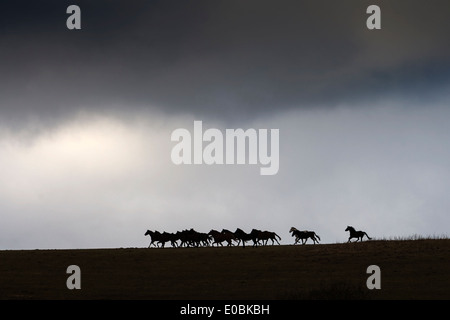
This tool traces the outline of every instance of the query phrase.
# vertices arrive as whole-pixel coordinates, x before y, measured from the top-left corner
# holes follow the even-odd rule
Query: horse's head
[[[350,231],[355,229],[351,226],[347,226],[348,227],[344,230],[346,231]]]
[[[150,235],[151,235],[151,231],[149,230],[147,230],[145,234],[145,236]]]
[[[289,231],[291,233],[292,233],[297,230],[295,227],[291,227]]]

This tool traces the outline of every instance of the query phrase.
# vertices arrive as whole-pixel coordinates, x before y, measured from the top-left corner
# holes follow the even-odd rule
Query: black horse
[[[192,229],[188,230],[178,231],[176,234],[181,243],[180,242],[180,247],[184,246],[184,245],[188,247],[193,246],[198,247],[202,245],[205,246],[209,246],[211,240],[211,236],[209,234],[203,233],[198,232],[191,228]]]
[[[157,231],[146,230],[145,236],[149,235],[151,239],[151,241],[149,245],[149,249],[153,243],[156,247],[158,245],[154,242],[158,242],[159,241],[161,237],[161,233]]]
[[[356,242],[359,240],[363,241],[364,234],[370,241],[371,239],[367,234],[366,232],[362,231],[357,231],[351,226],[346,226],[348,227],[344,230],[350,232],[350,236],[348,240],[349,243],[352,238],[357,238]]]
[[[220,232],[216,230],[212,230],[207,234],[210,235],[212,237],[213,241],[212,245],[216,244],[218,247],[219,243],[222,247],[223,246],[222,242],[226,241],[228,244],[228,246],[232,246],[232,240],[236,240],[236,238],[233,233],[228,233]]]
[[[238,240],[238,246],[241,240],[242,241],[243,247],[244,249],[245,247],[245,242],[248,241],[252,240],[253,242],[253,246],[257,246],[257,239],[255,234],[248,234],[239,228],[238,227],[234,233],[235,236]]]
[[[175,234],[165,232],[165,231],[162,233],[158,231],[155,231],[147,230],[145,234],[145,236],[149,235],[151,237],[151,241],[149,245],[149,249],[153,243],[158,248],[160,243],[162,247],[163,249],[164,247],[166,242],[171,242],[172,247],[176,247],[177,245],[176,240],[177,242],[178,238]]]
[[[255,229],[252,229],[251,233],[249,234],[253,235],[259,245],[259,241],[263,242],[262,243],[262,245],[267,245],[268,241],[271,240],[273,246],[276,241],[279,245],[280,244],[277,238],[277,236],[280,241],[281,239],[281,237],[277,234],[275,232],[267,231],[263,231]]]
[[[317,242],[318,243],[319,243],[320,237],[313,231],[301,231],[295,228],[296,227],[291,227],[290,231],[292,234],[293,237],[294,235],[296,239],[294,245],[298,243],[301,239],[303,245],[307,243],[308,238],[312,239],[314,244]]]

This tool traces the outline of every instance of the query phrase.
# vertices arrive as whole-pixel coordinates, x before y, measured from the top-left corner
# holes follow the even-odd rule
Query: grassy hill
[[[140,248],[56,250],[16,250],[0,251],[0,299],[160,299],[164,300],[179,299],[223,299],[227,300],[242,299],[437,299],[450,299],[450,239],[425,239],[421,240],[384,240],[337,244],[268,246],[255,248],[250,247],[198,248],[154,249]],[[66,286],[66,281],[69,276],[66,272],[68,265],[78,265],[81,270],[81,290],[69,290]],[[381,290],[369,290],[365,283],[369,276],[366,272],[368,265],[378,265],[381,270]]]

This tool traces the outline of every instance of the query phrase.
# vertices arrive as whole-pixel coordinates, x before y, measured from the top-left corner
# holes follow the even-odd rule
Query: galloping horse
[[[292,236],[295,236],[296,238],[294,245],[296,244],[301,240],[303,245],[307,243],[308,238],[312,238],[314,245],[316,242],[319,243],[320,237],[313,231],[301,231],[295,228],[296,227],[291,227],[290,231],[288,231],[292,233]]]
[[[180,247],[184,246],[184,245],[188,247],[193,246],[199,247],[201,245],[208,246],[209,244],[210,239],[210,235],[203,233],[198,232],[191,228],[192,229],[188,230],[178,231],[176,234],[181,242]]]
[[[232,240],[236,240],[237,242],[236,238],[233,233],[228,233],[220,232],[216,230],[212,230],[207,234],[210,235],[214,239],[214,243],[213,241],[212,245],[217,244],[218,247],[219,243],[223,247],[222,242],[225,241],[229,244],[227,245],[230,246],[232,245]]]
[[[145,234],[145,236],[149,235],[151,239],[151,243],[150,241],[149,248],[150,248],[152,244],[156,244],[154,245],[157,246],[157,244],[153,242],[155,242],[159,241],[161,236],[161,233],[157,231],[154,232],[150,230],[147,230]]]
[[[257,241],[256,236],[252,234],[248,234],[239,228],[238,227],[234,233],[235,237],[239,240],[238,244],[239,246],[240,241],[242,241],[243,247],[244,249],[245,247],[245,242],[251,240],[253,240],[253,246],[257,246]]]
[[[270,239],[272,242],[272,244],[273,246],[276,241],[279,245],[280,244],[277,239],[281,240],[281,237],[277,234],[275,232],[267,231],[263,231],[255,229],[253,229],[250,234],[252,234],[256,239],[259,244],[260,239],[261,240],[263,245],[267,245],[267,243]]]
[[[272,246],[274,243],[274,241],[278,243],[280,246],[279,240],[278,242],[277,237],[280,241],[281,239],[281,238],[277,233],[269,231],[263,231],[263,233],[266,237],[267,235],[266,243],[264,244],[267,244],[268,240],[271,240],[272,242]]]
[[[370,241],[371,239],[367,234],[366,232],[362,231],[357,231],[351,226],[346,226],[348,227],[344,230],[350,232],[350,236],[348,240],[349,243],[352,238],[357,238],[356,242],[359,240],[363,241],[364,234]]]
[[[164,248],[166,242],[171,242],[172,247],[176,247],[177,245],[176,240],[177,242],[178,238],[175,234],[165,232],[161,233],[158,231],[154,231],[147,230],[145,234],[145,236],[150,235],[151,239],[151,241],[149,247],[149,249],[153,243],[156,247],[159,247],[159,244],[162,244],[162,248]]]

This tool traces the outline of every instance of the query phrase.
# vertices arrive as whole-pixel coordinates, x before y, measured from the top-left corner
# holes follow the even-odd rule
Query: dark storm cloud
[[[255,113],[274,112],[285,109],[360,103],[379,96],[396,96],[433,95],[450,83],[450,46],[447,33],[450,29],[448,1],[431,1],[425,6],[422,1],[240,1],[3,1],[0,10],[0,110],[3,121],[17,121],[31,117],[59,119],[84,108],[93,108],[97,111],[122,111],[126,108],[159,108],[168,113],[184,112],[207,116],[247,116]],[[367,6],[376,3],[382,8],[382,30],[370,31],[365,28]],[[82,31],[69,31],[66,27],[66,7],[74,3],[80,6],[82,14]]]

